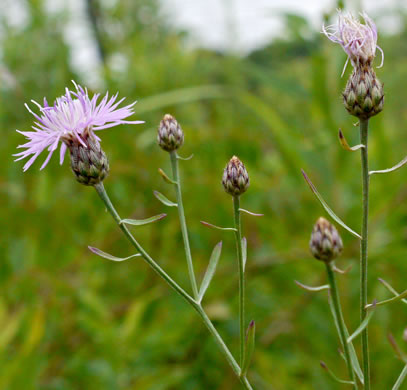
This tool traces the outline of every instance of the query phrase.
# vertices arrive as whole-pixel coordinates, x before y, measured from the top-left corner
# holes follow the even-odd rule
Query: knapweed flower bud
[[[355,68],[347,83],[345,90],[343,93],[343,100],[345,107],[350,114],[362,119],[368,119],[382,111],[384,102],[384,96],[382,83],[376,78],[376,74],[371,66],[365,64]]]
[[[248,174],[244,164],[240,161],[238,157],[233,156],[227,165],[224,171],[222,182],[224,188],[227,193],[233,196],[238,196],[244,193],[248,188],[250,183]]]
[[[108,160],[98,141],[92,133],[91,131],[84,131],[81,135],[81,141],[76,137],[63,138],[63,140],[67,146],[70,152],[71,168],[78,182],[84,185],[93,186],[103,181],[109,172],[109,165]]]
[[[161,121],[159,126],[157,139],[160,147],[164,150],[170,152],[175,150],[182,146],[184,141],[184,134],[179,124],[173,116],[166,114]]]
[[[328,221],[324,218],[320,217],[315,224],[311,235],[310,244],[309,243],[311,252],[316,259],[326,262],[329,262],[335,259],[341,252],[343,248],[343,244],[340,236],[338,232],[334,226]]]

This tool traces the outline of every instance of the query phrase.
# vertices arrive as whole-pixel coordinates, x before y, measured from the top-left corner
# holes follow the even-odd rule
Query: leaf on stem
[[[376,305],[376,301],[374,301],[371,305],[370,309],[371,309],[366,316],[359,326],[352,335],[347,338],[347,343],[349,343],[360,334],[361,334],[363,330],[367,327],[374,313],[374,310]]]
[[[307,175],[304,170],[301,170],[304,177],[310,188],[321,204],[328,214],[332,217],[334,221],[340,225],[349,232],[356,237],[360,239],[362,238],[359,234],[354,231],[343,222],[333,211],[327,204],[317,190]]]
[[[369,309],[374,306],[379,306],[384,305],[390,303],[396,302],[397,301],[402,300],[407,297],[407,290],[405,290],[405,291],[398,295],[394,297],[387,300],[382,301],[378,302],[374,302],[365,306],[365,309]]]
[[[170,184],[175,184],[176,186],[177,182],[169,178],[167,174],[160,168],[158,168],[158,171],[161,176],[165,182],[169,183]]]
[[[339,268],[334,265],[333,266],[332,268],[334,272],[338,273],[344,275],[342,274],[346,274],[352,269],[352,265],[350,265],[345,269],[343,270]]]
[[[361,144],[355,145],[357,146],[350,147],[341,129],[339,129],[338,136],[339,136],[339,140],[341,145],[345,150],[353,152],[365,147],[365,145]]]
[[[254,351],[255,345],[255,324],[254,320],[252,320],[249,325],[246,333],[245,348],[245,353],[243,361],[241,375],[242,377],[246,377],[248,369],[250,365]]]
[[[212,252],[209,262],[208,267],[206,271],[202,282],[200,288],[198,296],[198,302],[202,302],[201,301],[215,273],[219,258],[220,258],[222,247],[222,242],[221,240],[215,247]]]
[[[325,290],[329,290],[330,288],[330,286],[328,285],[323,285],[315,287],[310,286],[303,284],[296,280],[293,281],[301,288],[308,291],[312,292],[316,292]]]
[[[403,166],[407,163],[407,156],[397,164],[394,166],[390,168],[382,170],[369,171],[369,175],[377,174],[381,174],[388,173],[395,171]]]
[[[397,296],[401,295],[387,282],[383,279],[382,278],[378,278],[379,281],[391,292],[396,296]],[[407,304],[407,299],[401,299],[402,302],[406,304]]]
[[[253,216],[260,217],[264,216],[264,214],[260,214],[251,212],[247,210],[240,208],[239,207],[239,211],[246,213]]]
[[[242,248],[243,266],[243,272],[245,269],[247,258],[247,241],[245,237],[243,237],[241,242]]]
[[[180,156],[177,154],[176,156],[178,160],[188,161],[188,160],[192,159],[194,155],[192,154],[188,157],[184,158]]]
[[[398,345],[396,341],[391,333],[389,333],[387,337],[388,337],[388,340],[391,346],[395,352],[397,357],[402,361],[407,364],[407,357],[405,354]]]
[[[343,384],[347,384],[354,385],[354,382],[352,381],[342,380],[337,377],[327,366],[324,361],[320,361],[320,366],[330,375],[333,380],[339,383]]]
[[[232,231],[236,232],[238,230],[234,228],[225,228],[214,225],[204,221],[200,221],[201,225],[202,223],[203,225],[213,229],[216,229],[224,231]]]
[[[350,355],[352,367],[362,385],[364,384],[364,376],[362,371],[360,365],[355,349],[352,342],[349,343]],[[339,336],[340,332],[339,325],[336,315],[331,296],[332,295],[328,294],[328,300],[331,311],[338,334]],[[345,337],[347,338],[349,337],[349,333],[347,328],[345,325]]]
[[[163,213],[146,219],[137,220],[135,219],[124,219],[119,222],[122,224],[124,224],[138,226],[147,224],[152,223],[156,221],[160,220],[166,217],[168,215]]]
[[[100,250],[100,249],[90,246],[88,246],[89,250],[95,254],[99,256],[107,259],[112,261],[119,262],[131,259],[131,258],[140,256],[142,255],[138,253],[124,258],[120,258],[109,254]]]
[[[172,207],[178,207],[178,204],[171,201],[162,194],[161,193],[157,191],[153,191],[154,196],[162,203],[167,206]]]
[[[406,364],[401,373],[395,384],[392,389],[393,390],[399,390],[400,388],[400,387],[404,381],[404,380],[407,376],[407,364]]]

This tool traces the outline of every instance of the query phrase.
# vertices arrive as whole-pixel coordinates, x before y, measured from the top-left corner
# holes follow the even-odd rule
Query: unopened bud
[[[309,243],[311,252],[316,259],[326,262],[329,262],[335,259],[341,252],[343,248],[343,244],[340,236],[338,232],[334,226],[328,221],[324,218],[320,217],[315,224],[311,235],[310,244]]]
[[[175,150],[182,146],[184,141],[184,134],[179,124],[173,116],[166,114],[161,121],[159,126],[157,139],[160,147],[164,150],[170,152]]]
[[[250,183],[248,174],[246,169],[243,163],[235,156],[233,156],[227,165],[224,171],[222,182],[224,188],[227,193],[233,196],[238,196],[244,193],[248,188]]]
[[[98,184],[106,178],[109,172],[109,164],[106,155],[102,149],[99,142],[91,131],[86,131],[81,134],[82,143],[75,137],[72,136],[64,140],[70,152],[71,168],[78,182],[84,185],[92,186]]]
[[[377,78],[375,73],[369,62],[364,64],[359,64],[354,70],[348,81],[344,92],[343,93],[343,99],[345,107],[350,114],[362,119],[367,119],[377,114],[383,110],[384,98],[383,87],[381,83]]]

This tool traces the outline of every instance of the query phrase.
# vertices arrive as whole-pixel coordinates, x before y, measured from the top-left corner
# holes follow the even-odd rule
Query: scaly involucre
[[[18,148],[24,148],[24,151],[16,154],[16,161],[30,157],[23,168],[24,172],[30,167],[43,150],[47,149],[49,153],[40,169],[44,168],[48,163],[53,153],[58,147],[61,140],[60,157],[60,163],[62,165],[67,148],[66,143],[74,138],[86,148],[82,135],[91,133],[99,143],[100,139],[93,132],[126,123],[131,124],[143,123],[143,121],[129,121],[123,120],[133,114],[133,107],[136,102],[121,108],[117,108],[124,98],[117,101],[118,94],[109,97],[108,92],[98,104],[99,94],[95,94],[90,100],[87,90],[73,82],[77,91],[71,91],[66,87],[66,94],[56,99],[53,106],[49,106],[45,97],[43,107],[35,101],[31,101],[39,107],[40,115],[35,114],[26,103],[25,105],[29,112],[35,117],[36,121],[32,127],[34,131],[17,131],[25,136],[29,140],[25,144],[19,145]]]
[[[370,64],[373,60],[376,54],[377,48],[382,54],[382,62],[380,66],[382,66],[384,57],[382,49],[377,44],[377,29],[375,24],[371,18],[364,12],[360,14],[364,20],[364,25],[350,13],[344,13],[338,9],[338,17],[339,19],[337,24],[328,26],[322,28],[323,32],[332,42],[340,44],[350,60],[353,67],[365,64]]]

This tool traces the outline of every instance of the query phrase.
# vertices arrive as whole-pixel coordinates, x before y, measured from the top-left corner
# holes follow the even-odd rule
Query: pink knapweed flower
[[[30,167],[43,150],[47,149],[49,153],[40,169],[44,168],[48,163],[53,153],[58,147],[61,140],[60,155],[60,164],[63,163],[68,141],[75,139],[85,147],[85,143],[81,136],[90,133],[95,136],[96,142],[100,142],[100,138],[95,135],[94,131],[100,130],[116,126],[120,124],[136,124],[143,123],[143,121],[125,121],[125,119],[134,113],[132,109],[136,102],[118,109],[119,104],[125,99],[123,98],[116,102],[118,94],[109,97],[107,93],[98,104],[99,94],[95,94],[90,100],[87,90],[73,82],[75,87],[76,91],[71,91],[66,87],[66,94],[56,99],[53,106],[49,106],[45,97],[43,107],[35,101],[31,101],[37,105],[40,111],[39,115],[35,114],[26,103],[25,105],[28,111],[35,117],[36,121],[32,127],[34,131],[17,131],[22,134],[28,139],[27,143],[17,146],[26,150],[14,155],[18,157],[15,161],[30,157],[23,168],[24,172]]]
[[[371,18],[364,12],[360,14],[364,20],[363,24],[350,13],[344,13],[340,10],[338,10],[338,22],[337,25],[323,26],[322,31],[332,42],[340,44],[348,56],[344,69],[344,71],[349,60],[354,67],[365,64],[370,64],[373,60],[376,54],[377,48],[382,54],[382,61],[380,67],[383,65],[384,55],[382,50],[377,44],[377,29],[375,24]]]

